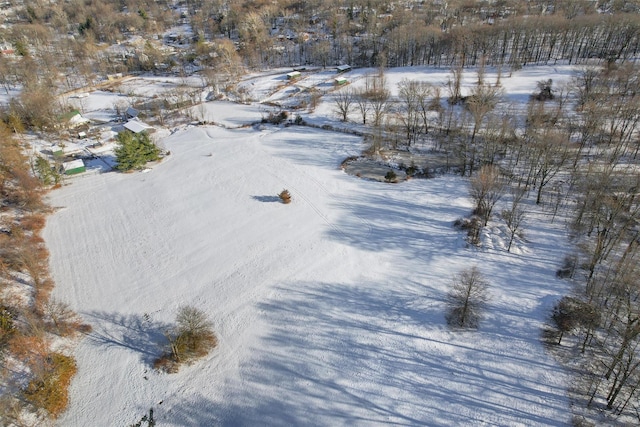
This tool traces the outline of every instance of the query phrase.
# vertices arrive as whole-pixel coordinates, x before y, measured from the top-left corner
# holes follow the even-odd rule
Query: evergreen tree
[[[159,159],[160,149],[151,141],[147,132],[136,134],[129,131],[119,133],[117,139],[119,143],[115,150],[117,162],[117,169],[121,171],[139,170],[143,168],[147,162]]]

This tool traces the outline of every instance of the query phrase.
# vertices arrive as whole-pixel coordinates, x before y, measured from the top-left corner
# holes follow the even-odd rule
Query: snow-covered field
[[[452,228],[453,221],[472,210],[466,179],[454,176],[389,184],[357,179],[339,170],[340,161],[366,148],[358,137],[298,126],[231,129],[201,126],[179,129],[160,142],[172,154],[147,173],[120,174],[115,172],[80,176],[50,195],[50,203],[58,209],[49,219],[44,235],[49,248],[56,298],[68,302],[94,329],[76,348],[79,372],[72,385],[70,407],[59,421],[60,426],[131,425],[152,408],[158,426],[207,426],[474,425],[499,426],[567,425],[571,417],[566,389],[569,376],[544,350],[538,334],[550,307],[566,290],[567,284],[554,277],[565,252],[565,231],[561,221],[551,222],[533,205],[525,229],[528,240],[507,253],[497,223],[490,223],[481,249],[467,247],[462,234]],[[150,366],[180,305],[194,305],[210,314],[220,344],[208,357],[171,375],[155,372]],[[451,331],[444,322],[444,300],[454,273],[476,264],[491,284],[488,312],[477,331]],[[217,117],[225,112],[225,123],[236,125],[239,117],[253,118],[261,110],[227,103],[206,107]],[[512,86],[530,94],[541,75],[525,76]],[[289,206],[279,203],[276,195],[286,187],[294,198]],[[316,117],[331,110],[328,101],[315,110]]]

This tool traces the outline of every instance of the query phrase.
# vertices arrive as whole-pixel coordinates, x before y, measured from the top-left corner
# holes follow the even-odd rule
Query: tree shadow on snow
[[[435,426],[487,424],[492,425],[564,425],[563,417],[567,412],[563,389],[547,384],[538,374],[541,368],[553,373],[553,365],[530,369],[535,360],[515,357],[507,350],[493,347],[492,337],[476,333],[453,334],[445,326],[443,314],[443,297],[423,298],[409,292],[389,293],[388,288],[374,284],[311,283],[285,284],[279,287],[273,299],[258,305],[270,325],[267,332],[251,351],[252,357],[241,366],[243,381],[230,381],[227,402],[233,402],[221,416],[221,425],[268,425],[273,426],[304,425],[378,425]],[[500,343],[509,346],[510,336]]]
[[[376,252],[400,249],[409,256],[427,257],[435,251],[439,253],[443,250],[463,249],[462,239],[463,234],[453,229],[454,220],[469,213],[466,207],[445,205],[435,206],[419,199],[425,197],[414,190],[416,197],[414,202],[411,197],[389,191],[389,184],[379,183],[369,183],[369,185],[378,187],[367,193],[349,195],[348,202],[335,201],[334,206],[344,213],[329,232],[330,237],[368,251]],[[451,191],[461,192],[457,188]],[[424,180],[426,185],[431,181]],[[410,191],[405,188],[404,193]]]
[[[126,315],[114,312],[113,313],[98,311],[83,314],[92,325],[93,329],[87,338],[93,343],[100,346],[115,346],[130,350],[139,354],[142,361],[150,366],[156,358],[162,353],[162,347],[166,340],[164,333],[172,326],[166,323],[154,321],[147,314],[141,315]]]
[[[277,196],[271,196],[266,195],[262,196],[252,196],[252,200],[253,199],[260,202],[267,203],[279,202],[280,198]]]

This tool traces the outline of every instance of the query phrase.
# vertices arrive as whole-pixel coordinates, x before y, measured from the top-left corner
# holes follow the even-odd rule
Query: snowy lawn
[[[433,425],[566,425],[571,417],[565,387],[569,378],[545,351],[539,339],[540,327],[550,307],[566,290],[566,284],[554,277],[565,250],[563,226],[542,219],[533,207],[526,227],[528,243],[507,254],[496,235],[486,236],[486,249],[467,248],[462,234],[452,228],[453,221],[471,211],[466,179],[452,176],[390,184],[361,180],[343,173],[338,166],[345,157],[359,154],[363,147],[358,137],[299,127],[227,130],[215,127],[190,127],[161,141],[172,154],[148,173],[103,173],[77,179],[50,194],[51,205],[61,208],[50,217],[44,235],[50,250],[56,298],[70,303],[94,329],[76,350],[80,370],[71,387],[71,406],[58,425],[132,425],[153,407],[158,426],[228,425],[248,426]],[[178,307],[187,304],[205,310],[213,321],[220,345],[206,358],[171,375],[154,372],[150,366]],[[454,273],[476,264],[491,284],[488,313],[477,331],[451,332],[444,321],[444,299]],[[275,196],[285,187],[292,193],[293,203],[283,206]]]
[[[274,111],[274,108],[263,105],[253,104],[247,105],[234,103],[226,101],[216,101],[212,102],[206,102],[190,108],[192,118],[213,123],[229,128],[234,128],[246,126],[251,123],[256,123],[261,121],[261,119],[267,117],[270,111]]]

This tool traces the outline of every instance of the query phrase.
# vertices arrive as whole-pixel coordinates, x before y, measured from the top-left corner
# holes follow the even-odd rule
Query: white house
[[[128,121],[128,122],[124,124],[124,128],[132,132],[137,134],[146,131],[150,133],[154,131],[153,127],[141,121],[136,119],[133,119]]]
[[[68,127],[74,128],[89,122],[89,119],[88,119],[84,117],[78,112],[74,112],[69,118],[67,124],[68,122]]]

